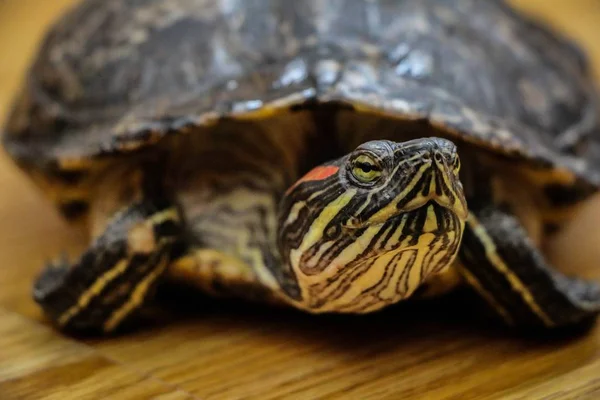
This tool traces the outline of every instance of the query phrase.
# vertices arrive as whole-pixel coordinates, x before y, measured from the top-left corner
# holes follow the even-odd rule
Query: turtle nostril
[[[435,152],[434,154],[434,158],[437,163],[441,163],[443,158],[441,154],[439,152]]]

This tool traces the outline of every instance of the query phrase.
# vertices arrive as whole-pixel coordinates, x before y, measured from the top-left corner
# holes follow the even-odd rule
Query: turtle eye
[[[362,154],[352,160],[351,167],[351,172],[354,178],[358,181],[362,183],[371,183],[377,180],[382,174],[382,169],[379,163],[371,156],[366,154]]]

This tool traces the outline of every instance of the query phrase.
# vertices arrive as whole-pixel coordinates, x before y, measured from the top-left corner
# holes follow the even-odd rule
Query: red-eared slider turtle
[[[367,313],[410,297],[420,287],[439,293],[461,282],[473,287],[506,322],[518,326],[557,327],[588,320],[600,310],[600,289],[595,283],[563,274],[549,264],[538,248],[546,235],[569,219],[579,204],[597,190],[600,183],[600,158],[598,105],[584,55],[569,40],[518,13],[501,1],[451,0],[404,1],[316,0],[293,1],[257,0],[86,0],[65,16],[48,35],[7,124],[2,141],[11,156],[45,190],[68,219],[88,221],[92,238],[89,248],[75,262],[57,261],[45,268],[34,285],[34,298],[61,329],[113,331],[144,305],[158,282],[171,279],[213,293],[274,300],[311,312]]]

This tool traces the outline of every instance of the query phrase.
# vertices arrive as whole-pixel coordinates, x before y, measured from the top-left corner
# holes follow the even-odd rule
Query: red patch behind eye
[[[292,189],[298,185],[303,182],[310,181],[316,181],[325,179],[331,176],[339,171],[339,167],[330,165],[328,166],[320,166],[316,167],[310,171],[296,182],[288,189],[286,193],[289,193]]]

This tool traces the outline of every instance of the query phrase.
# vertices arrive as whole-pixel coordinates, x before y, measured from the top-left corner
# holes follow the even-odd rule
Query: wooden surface
[[[551,337],[519,338],[465,313],[472,308],[468,298],[393,308],[382,313],[364,317],[313,317],[287,310],[273,310],[262,307],[200,300],[181,311],[176,298],[142,330],[109,340],[69,339],[49,328],[30,298],[30,282],[44,261],[63,250],[77,252],[84,244],[82,233],[66,226],[33,186],[1,154],[0,163],[0,399],[48,399],[87,398],[146,399],[310,398],[543,399],[600,398],[600,324],[585,335],[569,338]],[[0,113],[4,114],[39,38],[49,22],[72,0],[0,0]],[[600,279],[600,201],[596,199],[564,233],[547,247],[552,259],[563,268]],[[518,2],[523,8],[546,18],[587,46],[597,67],[600,63],[600,0],[523,0]],[[577,245],[577,251],[569,251],[569,245]]]

